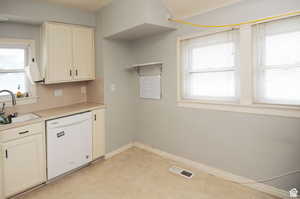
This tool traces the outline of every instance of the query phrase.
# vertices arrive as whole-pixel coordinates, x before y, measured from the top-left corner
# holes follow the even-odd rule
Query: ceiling
[[[189,17],[192,16],[196,15],[222,7],[241,1],[242,0],[163,0],[173,16],[179,18]]]
[[[170,11],[173,16],[176,17],[180,18],[187,17],[199,14],[221,7],[241,1],[242,0],[162,0]],[[107,4],[111,2],[113,0],[44,0],[49,2],[56,3],[79,8],[91,11],[95,11]]]
[[[45,1],[53,3],[61,4],[67,6],[75,7],[80,8],[85,10],[94,11],[95,11],[104,6],[112,1],[113,0],[45,0]]]

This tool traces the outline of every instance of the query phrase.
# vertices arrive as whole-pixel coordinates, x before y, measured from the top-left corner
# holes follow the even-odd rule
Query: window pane
[[[202,47],[192,49],[192,70],[202,69],[209,68],[217,68],[230,67],[234,67],[234,44],[232,43],[224,43],[220,44]]]
[[[17,92],[19,84],[20,86],[20,90],[21,92],[25,92],[25,74],[23,73],[0,73],[0,90],[7,89],[5,90],[9,90],[15,93]]]
[[[300,70],[299,68],[295,68],[293,69],[286,70],[280,69],[276,69],[266,70],[265,75],[265,80],[264,84],[265,92],[264,90],[266,100],[276,100],[284,102],[284,101],[291,102],[296,102],[300,103]]]
[[[300,63],[300,32],[291,32],[293,33],[288,33],[270,36],[266,36],[266,65],[284,65]]]
[[[193,96],[217,97],[228,97],[230,98],[235,96],[235,72],[231,71],[227,72],[223,72],[201,73],[197,73],[191,74],[190,84],[191,86],[189,90],[190,90],[190,95]]]
[[[25,65],[25,50],[23,49],[5,48],[0,48],[0,69],[23,69]]]

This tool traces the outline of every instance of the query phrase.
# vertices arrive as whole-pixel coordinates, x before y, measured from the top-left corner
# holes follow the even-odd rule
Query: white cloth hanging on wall
[[[141,76],[139,77],[140,91],[140,96],[141,98],[150,99],[161,99],[161,76],[157,76]]]

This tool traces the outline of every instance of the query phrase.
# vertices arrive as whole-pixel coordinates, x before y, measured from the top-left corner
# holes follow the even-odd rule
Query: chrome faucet
[[[7,93],[11,96],[12,100],[12,105],[15,106],[16,104],[16,98],[13,92],[12,92],[8,90],[0,90],[0,93],[2,93],[6,92]],[[5,105],[5,101],[2,106],[2,108],[0,114],[4,114]]]
[[[12,99],[12,105],[15,106],[16,104],[16,99],[14,93],[8,90],[0,90],[0,94],[4,92],[5,92],[10,94]]]

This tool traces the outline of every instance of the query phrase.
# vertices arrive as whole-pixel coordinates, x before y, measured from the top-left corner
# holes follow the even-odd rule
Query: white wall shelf
[[[136,70],[139,75],[140,75],[140,69],[142,68],[159,67],[160,69],[160,75],[162,74],[162,70],[163,62],[151,62],[147,63],[137,64],[127,67],[128,70]]]
[[[160,65],[161,68],[163,64],[163,62],[151,62],[149,63],[137,64],[127,67],[129,69],[137,69],[141,67],[145,67],[152,66]]]

